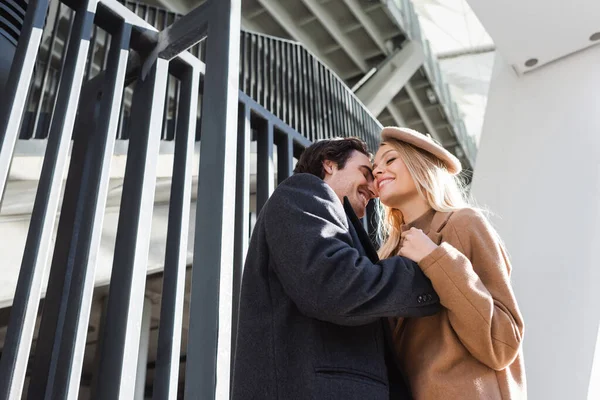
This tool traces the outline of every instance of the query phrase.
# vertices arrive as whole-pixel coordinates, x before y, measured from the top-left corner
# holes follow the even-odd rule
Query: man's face
[[[324,181],[332,187],[342,202],[344,197],[347,196],[354,211],[359,218],[364,217],[366,206],[370,199],[376,197],[376,191],[369,158],[364,153],[354,150],[348,159],[343,169],[339,169],[336,163],[326,160],[324,163],[325,174]]]

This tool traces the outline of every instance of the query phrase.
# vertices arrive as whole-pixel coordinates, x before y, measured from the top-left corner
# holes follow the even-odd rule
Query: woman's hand
[[[413,227],[409,230],[402,233],[402,237],[403,239],[401,248],[398,254],[408,258],[418,263],[432,252],[438,247],[429,237],[424,234],[422,230]]]

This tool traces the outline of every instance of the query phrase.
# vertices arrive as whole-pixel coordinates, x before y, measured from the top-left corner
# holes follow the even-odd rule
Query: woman
[[[511,266],[501,241],[482,213],[468,206],[456,177],[461,170],[460,161],[423,134],[409,129],[389,127],[382,131],[382,143],[375,158],[373,171],[381,202],[384,206],[384,242],[379,252],[380,257],[384,258],[399,254],[414,260],[432,282],[444,308],[440,313],[431,317],[394,321],[394,347],[404,375],[416,400],[526,399],[525,375],[522,352],[523,322],[510,282]]]

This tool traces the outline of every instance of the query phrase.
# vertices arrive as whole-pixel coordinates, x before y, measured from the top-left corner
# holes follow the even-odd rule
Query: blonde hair
[[[433,155],[407,143],[393,139],[387,139],[384,143],[390,146],[399,153],[400,157],[404,162],[420,196],[425,199],[431,208],[437,211],[444,212],[454,211],[472,206],[468,198],[463,180],[459,177],[450,174],[442,161]],[[385,258],[397,254],[400,245],[401,233],[401,226],[404,222],[401,210],[385,206],[380,201],[379,214],[380,218],[379,231],[379,240],[383,243],[378,252],[380,258]]]

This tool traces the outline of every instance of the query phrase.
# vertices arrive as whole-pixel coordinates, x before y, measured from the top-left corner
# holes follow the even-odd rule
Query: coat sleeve
[[[414,317],[434,314],[440,310],[439,299],[433,290],[430,282],[415,263],[403,257],[396,257],[373,264],[368,258],[361,256],[353,246],[342,204],[332,191],[319,178],[293,177],[277,189],[265,207],[264,220],[265,234],[270,256],[270,262],[285,291],[304,314],[314,318],[342,325],[358,325],[370,323],[382,317],[397,316],[409,316]]]
[[[462,343],[476,359],[494,370],[502,370],[512,363],[518,354],[524,331],[523,321],[510,282],[510,264],[501,242],[483,215],[476,211],[467,209],[455,213],[442,232],[443,242],[438,248],[420,262],[420,266],[431,281],[441,300],[441,304],[447,309],[450,322]]]

